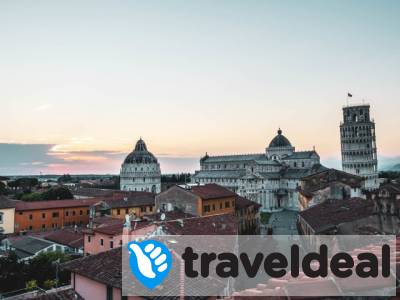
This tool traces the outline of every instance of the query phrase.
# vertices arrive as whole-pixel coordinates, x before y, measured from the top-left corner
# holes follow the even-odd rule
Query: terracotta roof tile
[[[262,206],[262,205],[256,202],[250,200],[246,198],[239,196],[237,196],[236,199],[235,204],[236,208],[245,208],[253,205],[258,208]]]
[[[84,243],[83,238],[83,233],[79,231],[76,232],[72,230],[62,229],[64,230],[57,230],[45,236],[44,239],[63,245],[68,246],[75,249],[82,248]]]
[[[221,214],[217,215],[198,217],[184,219],[164,222],[160,224],[164,227],[163,228],[168,234],[175,235],[238,235],[238,222],[236,218],[233,214]]]
[[[29,202],[23,201],[19,201],[16,205],[16,211],[36,210],[49,209],[63,208],[76,207],[81,207],[90,206],[102,200],[101,198],[93,198],[89,199],[75,199],[61,200],[39,201],[33,201]]]
[[[220,198],[231,197],[235,197],[237,194],[233,192],[226,188],[216,184],[206,184],[204,185],[196,185],[191,187],[190,191],[205,200],[210,199]]]
[[[305,220],[313,229],[316,233],[320,232],[322,228],[327,228],[330,226],[335,226],[345,222],[349,222],[369,216],[373,213],[373,205],[371,201],[360,198],[352,198],[347,200],[329,200],[311,207],[303,211],[299,212],[299,216]]]

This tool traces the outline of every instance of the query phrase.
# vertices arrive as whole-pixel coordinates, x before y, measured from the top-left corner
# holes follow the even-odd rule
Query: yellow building
[[[3,196],[0,196],[0,234],[9,234],[14,233],[14,228],[15,210],[15,206],[18,201],[9,200],[9,199]]]
[[[179,210],[196,216],[205,216],[230,213],[234,214],[235,210],[235,202],[237,194],[221,186],[214,184],[207,184],[203,185],[174,186],[167,190],[157,195],[156,196],[156,210],[167,211]]]
[[[116,193],[108,199],[103,200],[97,203],[91,207],[93,211],[92,215],[96,217],[107,215],[115,218],[119,218],[124,219],[126,215],[130,215],[136,217],[141,217],[147,214],[155,214],[154,203],[155,194],[148,192],[124,192],[122,193]]]

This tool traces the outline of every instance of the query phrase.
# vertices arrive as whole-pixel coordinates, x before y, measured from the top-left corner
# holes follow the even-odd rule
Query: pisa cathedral
[[[296,151],[287,138],[282,134],[282,130],[279,129],[276,136],[270,142],[264,153],[235,155],[213,156],[206,155],[200,159],[200,170],[195,172],[191,182],[200,184],[215,183],[227,187],[238,194],[261,204],[264,211],[275,211],[284,209],[295,210],[299,210],[298,192],[297,188],[300,184],[300,179],[305,176],[327,169],[320,164],[320,158],[315,150],[309,151]]]

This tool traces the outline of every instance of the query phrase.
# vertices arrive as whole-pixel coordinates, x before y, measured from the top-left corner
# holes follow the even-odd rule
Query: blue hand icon
[[[137,279],[139,281],[148,288],[153,289],[161,283],[169,273],[172,263],[172,258],[171,254],[166,246],[160,242],[155,240],[147,240],[140,242],[132,242],[127,245],[130,252],[130,264],[131,270]]]

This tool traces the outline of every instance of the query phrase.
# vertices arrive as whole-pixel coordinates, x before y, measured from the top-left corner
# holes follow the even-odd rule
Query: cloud
[[[69,151],[64,147],[54,144],[30,144],[0,143],[0,175],[20,175],[37,174],[41,173],[46,174],[60,174],[69,173],[73,174],[106,173],[117,174],[124,159],[128,153],[117,151],[105,151],[101,150],[85,151]],[[173,157],[172,155],[167,157],[159,156],[159,160],[163,174],[164,173],[193,172],[194,170],[199,168],[199,159],[195,157]]]

